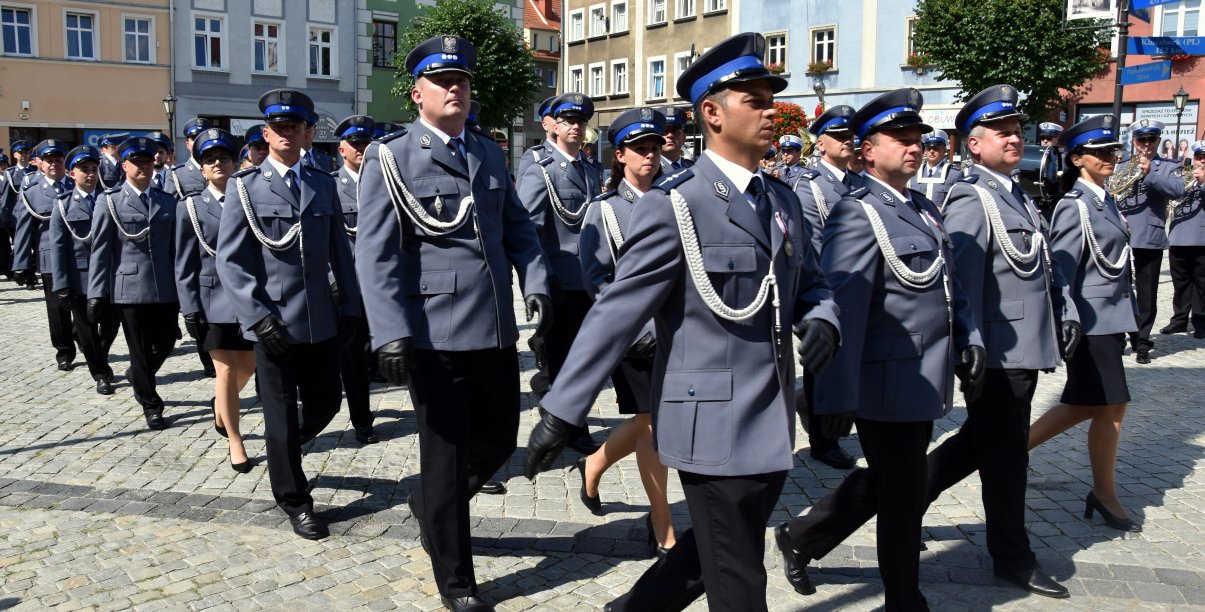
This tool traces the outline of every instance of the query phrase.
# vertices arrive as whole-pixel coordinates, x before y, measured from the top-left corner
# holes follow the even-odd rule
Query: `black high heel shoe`
[[[245,474],[250,472],[250,471],[253,466],[253,461],[249,456],[248,459],[243,462],[239,463],[230,462],[230,467],[236,472]]]
[[[602,507],[600,496],[589,497],[587,493],[586,482],[586,462],[587,458],[584,456],[580,456],[575,463],[574,466],[580,474],[582,478],[582,482],[580,490],[580,498],[583,504],[596,516],[601,516],[604,514]]]
[[[216,432],[224,438],[228,438],[228,433],[225,427],[217,424],[216,402],[216,398],[211,398],[210,402],[211,410],[213,411],[215,419],[215,423],[214,428]]]
[[[659,545],[653,530],[651,513],[646,516],[645,522],[647,533],[647,543],[652,555],[658,559],[663,559],[667,556],[669,549]]]
[[[1118,517],[1109,512],[1094,494],[1094,492],[1089,492],[1085,500],[1085,506],[1084,519],[1091,519],[1094,512],[1099,512],[1106,525],[1110,527],[1121,531],[1137,533],[1142,531],[1142,527],[1130,519]]]

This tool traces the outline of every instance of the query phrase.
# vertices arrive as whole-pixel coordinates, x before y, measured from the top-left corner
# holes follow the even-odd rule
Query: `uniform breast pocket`
[[[294,212],[290,206],[285,204],[255,206],[255,213],[259,220],[261,226],[270,239],[278,240],[294,225]]]
[[[750,300],[755,294],[761,278],[753,278],[757,268],[756,245],[701,245],[704,268],[726,303],[735,307],[744,307],[743,301]]]
[[[147,220],[146,216],[136,212],[119,212],[118,217],[123,228],[129,233],[133,233],[143,230],[147,225]]]
[[[897,255],[910,269],[916,272],[925,272],[936,259],[938,246],[932,237],[917,234],[913,235],[895,236],[891,237],[891,243]]]
[[[461,198],[456,180],[445,175],[430,177],[420,177],[412,179],[412,192],[416,199],[427,209],[429,213],[438,215],[443,210],[451,207],[453,203],[458,203]]]
[[[475,195],[475,202],[479,215],[490,218],[500,218],[503,205],[506,199],[508,185],[497,177],[491,176],[486,179],[486,192],[481,200],[477,200]]]
[[[658,449],[667,456],[702,465],[720,465],[727,462],[732,452],[735,418],[732,413],[733,371],[728,369],[668,371],[664,378],[660,405],[656,418],[656,426]]]
[[[427,338],[432,342],[445,342],[450,336],[450,330],[456,291],[456,270],[441,270],[423,272],[407,289],[407,295],[421,300],[427,328]]]

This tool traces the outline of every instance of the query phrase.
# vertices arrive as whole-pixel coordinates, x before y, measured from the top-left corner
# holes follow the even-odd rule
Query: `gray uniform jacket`
[[[988,368],[1038,370],[1055,368],[1060,360],[1056,335],[1055,302],[1062,309],[1059,289],[1064,283],[1051,280],[1052,269],[1046,259],[1046,250],[1039,247],[1033,262],[1010,261],[999,242],[1000,236],[989,221],[980,189],[984,190],[994,205],[1011,247],[1023,254],[1031,253],[1041,232],[1040,215],[1018,184],[1010,180],[1006,184],[977,166],[971,166],[961,180],[950,189],[943,213],[945,227],[953,246],[955,269],[959,283],[968,297],[974,319],[985,343]]]
[[[182,201],[185,196],[203,191],[206,187],[207,183],[202,174],[199,166],[191,158],[184,163],[172,167],[168,174],[168,183],[164,186],[164,190],[177,199]]]
[[[105,298],[116,304],[156,304],[177,302],[174,265],[175,245],[176,200],[161,190],[150,188],[145,192],[149,200],[149,207],[142,202],[131,186],[127,183],[106,191],[98,199],[93,216],[92,234],[92,250],[89,266],[88,298]],[[145,230],[146,234],[135,239],[124,234],[137,235]],[[111,197],[113,205],[111,211],[108,202]]]
[[[942,160],[934,172],[934,177],[926,177],[929,167],[927,162],[922,162],[916,176],[910,179],[908,187],[920,192],[940,210],[944,207],[948,191],[962,176],[960,168],[946,160]]]
[[[1184,194],[1185,183],[1181,166],[1178,162],[1156,158],[1150,162],[1148,173],[1136,182],[1127,198],[1116,200],[1117,208],[1126,218],[1131,231],[1130,244],[1134,249],[1166,249],[1169,245],[1167,234],[1167,221],[1169,201],[1180,197]]]
[[[296,199],[273,165],[267,162],[235,174],[228,183],[218,234],[217,267],[219,278],[234,302],[235,312],[247,339],[256,340],[252,328],[269,315],[275,315],[287,325],[283,331],[290,344],[318,343],[336,336],[339,317],[360,317],[361,304],[350,245],[342,225],[335,185],[331,176],[300,164],[300,202]],[[267,239],[279,242],[294,225],[300,224],[300,234],[288,248],[275,250],[262,243],[252,229],[238,191],[239,178],[247,191],[253,218]],[[340,289],[340,303],[336,304],[327,273],[332,271]]]
[[[517,186],[519,198],[528,211],[536,227],[544,253],[548,259],[552,284],[564,290],[583,290],[579,257],[579,234],[582,220],[575,222],[563,218],[553,207],[544,176],[546,170],[563,208],[570,214],[584,213],[588,202],[600,193],[601,176],[599,167],[591,160],[579,156],[582,172],[578,173],[560,151],[549,151],[541,159],[531,164],[518,179]]]
[[[98,170],[100,181],[100,189],[103,191],[116,186],[125,181],[126,176],[119,161],[110,160],[107,156],[102,155],[99,164]]]
[[[612,233],[617,229],[611,228],[604,222],[603,203],[607,203],[613,211],[621,243],[629,235],[632,224],[632,213],[637,197],[636,193],[626,181],[621,181],[617,188],[603,193],[590,204],[580,232],[580,258],[583,281],[587,293],[594,299],[614,280],[616,260],[620,249]],[[647,332],[655,332],[651,319],[637,337],[641,337]]]
[[[534,146],[526,150],[520,159],[517,170],[514,175],[516,177],[521,177],[527,170],[531,164],[547,155],[550,147],[556,146],[547,140],[544,142]]]
[[[1097,197],[1081,178],[1054,208],[1050,229],[1053,264],[1057,269],[1055,280],[1064,284],[1063,293],[1072,299],[1064,299],[1062,320],[1080,320],[1084,335],[1105,335],[1137,331],[1135,297],[1132,288],[1132,262],[1121,257],[1128,242],[1129,228],[1117,209],[1112,196],[1107,194],[1104,201]],[[1105,275],[1085,239],[1077,200],[1082,200],[1086,207],[1095,239],[1105,259],[1112,263],[1121,262],[1122,270]]]
[[[325,174],[329,174],[335,170],[334,163],[331,157],[323,151],[313,148],[311,148],[307,153],[302,156],[302,164],[308,166]]]
[[[49,224],[51,212],[57,205],[57,197],[69,197],[74,187],[74,182],[69,178],[62,179],[64,186],[61,194],[57,194],[46,176],[36,172],[27,176],[22,193],[18,195],[14,204],[15,229],[13,241],[13,270],[30,270],[45,274],[51,273],[53,269],[51,258],[51,244],[48,238]]]
[[[345,166],[330,174],[336,180],[336,187],[339,200],[343,226],[354,248],[357,235],[356,230],[358,223],[358,184]]]
[[[16,200],[20,181],[22,177],[13,177],[16,173],[12,167],[0,173],[0,227],[6,228],[13,227],[13,211],[12,207]]]
[[[210,190],[207,188],[191,195],[196,219],[188,209],[188,198],[181,200],[177,205],[175,274],[181,314],[201,313],[209,323],[229,324],[238,322],[237,313],[231,296],[222,283],[218,273],[216,253],[224,205],[216,199]],[[211,254],[201,243],[202,239],[216,254]]]
[[[815,414],[842,413],[855,406],[858,418],[890,422],[914,422],[938,419],[951,409],[954,398],[954,369],[957,353],[969,345],[983,345],[969,303],[953,271],[953,253],[935,206],[915,190],[907,194],[925,213],[924,217],[906,202],[901,202],[876,178],[867,178],[863,187],[850,192],[833,209],[824,227],[821,264],[841,311],[841,326],[844,340],[831,365],[816,377]],[[861,201],[868,203],[879,214],[892,246],[904,265],[914,272],[926,271],[940,255],[946,259],[948,276],[941,274],[927,288],[913,289],[903,284],[888,267]]]
[[[696,163],[692,160],[682,155],[676,164],[664,157],[661,157],[661,164],[662,170],[665,175],[671,174],[679,170],[692,167]]]
[[[781,180],[789,185],[794,185],[799,179],[807,168],[801,164],[798,163],[790,166],[782,166],[781,171]]]
[[[827,166],[819,163],[816,168],[802,167],[795,181],[788,182],[792,187],[800,201],[804,218],[809,225],[814,249],[818,254],[821,250],[824,221],[821,216],[815,191],[818,188],[825,203],[827,215],[846,193],[861,186],[863,182],[861,177],[851,172],[845,172],[845,182],[837,178]]]
[[[1205,192],[1200,185],[1194,185],[1183,197],[1175,201],[1173,209],[1169,234],[1169,242],[1171,247],[1205,247]]]
[[[365,153],[360,183],[359,234],[356,244],[356,268],[363,288],[373,350],[396,339],[410,338],[416,348],[445,351],[466,351],[502,348],[514,345],[519,339],[514,313],[511,267],[516,271],[524,295],[548,294],[547,274],[534,225],[518,198],[507,173],[503,155],[497,142],[470,129],[464,134],[468,175],[439,137],[420,122],[368,146]],[[406,213],[399,211],[389,197],[381,164],[381,149],[387,147],[395,158],[402,180],[423,210],[443,222],[452,221],[467,197],[472,197],[473,208],[463,226],[441,235],[417,226]]]
[[[750,202],[706,154],[692,168],[670,175],[637,201],[626,241],[620,252],[614,278],[588,312],[557,381],[541,403],[546,410],[571,423],[582,423],[607,378],[651,317],[655,321],[658,346],[653,375],[653,422],[655,441],[662,463],[671,468],[707,475],[738,476],[788,470],[793,467],[795,358],[792,350],[791,327],[804,319],[822,319],[839,328],[836,303],[819,267],[790,188],[775,180],[766,180],[777,218],[767,236]],[[773,268],[781,298],[781,329],[775,338],[775,310],[769,300],[747,320],[732,321],[718,317],[702,299],[689,271],[669,191],[680,193],[691,213],[707,281],[727,306],[741,309],[751,304],[764,278]]]
[[[56,204],[52,210],[49,225],[48,240],[50,247],[52,290],[69,289],[72,295],[86,296],[88,285],[88,276],[91,242],[92,219],[96,211],[96,203],[103,194],[99,189],[91,195],[93,202],[89,203],[86,197],[73,189],[68,196],[61,199],[62,209]],[[77,238],[87,238],[86,242]]]

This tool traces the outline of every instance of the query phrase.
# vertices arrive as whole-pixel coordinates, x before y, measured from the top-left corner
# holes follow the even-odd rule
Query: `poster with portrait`
[[[1067,20],[1082,19],[1111,19],[1116,16],[1118,0],[1066,0],[1065,14]]]

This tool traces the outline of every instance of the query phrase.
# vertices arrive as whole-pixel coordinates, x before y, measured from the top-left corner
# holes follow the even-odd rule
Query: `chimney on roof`
[[[557,7],[557,0],[544,0],[543,5],[543,12],[545,17],[548,17],[554,14]]]

